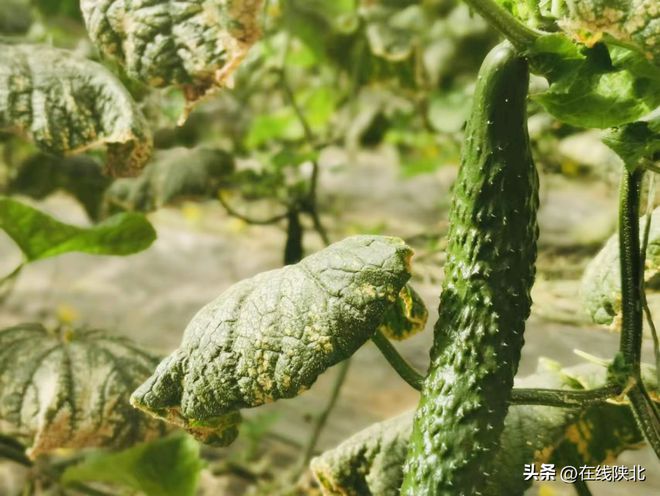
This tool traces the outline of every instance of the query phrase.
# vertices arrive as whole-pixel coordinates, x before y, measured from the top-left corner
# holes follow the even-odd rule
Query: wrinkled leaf
[[[196,198],[215,198],[220,189],[234,169],[234,161],[232,156],[221,150],[201,148],[196,149],[175,148],[156,153],[152,163],[146,167],[142,174],[136,178],[125,178],[116,180],[106,192],[104,202],[106,212],[127,211],[149,212],[185,199]]]
[[[245,56],[248,50],[260,35],[259,24],[262,0],[154,0],[147,2],[136,2],[128,0],[81,0],[81,7],[86,26],[92,40],[104,53],[120,61],[130,76],[155,87],[162,87],[172,85],[183,86],[188,101],[195,101],[212,89],[224,83]]]
[[[131,401],[134,406],[185,428],[205,442],[228,444],[237,436],[238,409],[258,406],[277,399],[294,397],[310,387],[324,370],[349,357],[375,332],[387,307],[393,304],[410,275],[409,261],[413,251],[398,238],[371,236],[355,236],[334,244],[294,265],[263,273],[234,285],[198,313],[185,330],[181,346],[161,363],[152,377],[133,393]]]
[[[623,450],[638,446],[642,439],[628,406],[605,403],[590,407],[581,411],[541,406],[512,406],[506,419],[500,446],[485,496],[520,495],[532,482],[523,480],[522,475],[525,463],[554,463],[559,467],[570,463],[564,457],[575,454],[583,463],[593,465],[609,461]],[[321,486],[324,495],[361,496],[397,496],[403,479],[403,467],[412,430],[413,410],[399,416],[371,426],[311,461],[311,469]],[[602,385],[605,379],[606,369],[588,365],[562,370],[539,372],[519,382],[521,387],[547,387],[580,388],[578,379],[586,372],[599,378],[594,384]]]
[[[119,176],[135,174],[147,160],[151,152],[151,136],[143,116],[127,91],[115,77],[101,65],[91,61],[77,58],[73,53],[45,45],[12,44],[0,44],[0,130],[17,132],[29,136],[43,151],[57,155],[74,154],[103,144],[107,145],[107,168],[111,174]]]
[[[585,270],[581,285],[581,293],[584,307],[593,321],[598,324],[612,325],[616,328],[620,328],[621,296],[619,250],[618,234],[614,234],[600,251],[591,261]],[[660,206],[653,213],[646,256],[646,264],[644,278],[646,282],[652,286],[657,285],[657,277],[660,271]],[[640,221],[640,235],[642,237],[646,220],[644,216]]]
[[[653,161],[657,156],[660,151],[660,119],[656,119],[655,122],[638,121],[610,131],[603,139],[603,142],[613,150],[621,157],[625,164],[627,169],[631,172],[643,165],[645,160]]]
[[[109,336],[98,330],[62,331],[49,332],[39,324],[23,324],[0,331],[0,432],[18,439],[27,446],[27,455],[33,458],[60,448],[107,447],[126,447],[136,442],[162,434],[165,426],[131,408],[128,401],[130,392],[148,375],[157,362],[156,358],[139,349],[127,339]]]
[[[606,46],[600,43],[593,46],[580,48],[563,35],[553,34],[540,37],[529,52],[534,70],[547,77],[550,83],[548,90],[534,96],[545,108],[551,114],[561,121],[575,126],[589,128],[605,128],[622,125],[639,119],[654,110],[660,102],[660,87],[655,79],[638,74],[628,67],[614,65]]]
[[[383,321],[378,329],[387,337],[394,340],[404,340],[424,330],[428,317],[428,311],[422,298],[410,285],[406,285],[401,290],[395,303],[387,308],[385,312]]]
[[[648,58],[660,65],[660,11],[656,0],[567,0],[568,18],[561,21],[562,28],[573,35],[577,40],[581,41],[585,38],[598,39],[604,34],[610,35],[618,41],[634,46]]]
[[[0,229],[4,230],[19,247],[28,261],[33,261],[71,252],[80,252],[99,255],[128,255],[147,249],[156,238],[156,232],[146,218],[142,214],[132,213],[118,214],[92,227],[84,228],[62,223],[42,212],[10,198],[0,197]]]
[[[168,437],[137,445],[121,452],[95,452],[88,456],[80,463],[66,469],[62,477],[62,482],[66,483],[92,481],[110,483],[143,493],[147,496],[195,496],[201,471],[205,464],[200,457],[200,448],[198,443],[187,435],[175,434]]]
[[[39,153],[26,160],[8,185],[8,193],[25,195],[35,199],[42,199],[57,191],[65,191],[73,196],[84,208],[90,219],[95,220],[99,218],[103,194],[110,184],[111,179],[104,175],[101,165],[93,159],[84,155],[69,157],[56,157]]]

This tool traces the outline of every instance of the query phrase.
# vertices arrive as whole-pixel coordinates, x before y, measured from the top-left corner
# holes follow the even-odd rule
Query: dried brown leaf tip
[[[262,0],[153,0],[149,2],[137,2],[126,0],[81,0],[81,7],[89,34],[93,42],[107,55],[119,61],[126,69],[130,76],[153,87],[177,86],[181,87],[187,100],[193,103],[225,83],[260,36],[259,22]]]

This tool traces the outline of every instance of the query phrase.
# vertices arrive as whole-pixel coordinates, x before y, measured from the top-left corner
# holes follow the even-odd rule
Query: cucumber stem
[[[625,366],[630,368],[630,378],[634,381],[632,387],[627,393],[633,413],[640,429],[656,454],[660,457],[660,414],[647,393],[641,378],[641,351],[643,324],[643,304],[644,300],[643,257],[641,252],[639,222],[641,188],[644,175],[644,169],[637,169],[632,172],[624,169],[620,194],[619,215],[619,250],[621,269],[622,325],[620,344],[620,352]]]
[[[619,250],[621,271],[622,325],[619,350],[626,366],[631,367],[631,374],[636,380],[640,380],[641,349],[642,339],[643,313],[642,305],[643,282],[642,282],[639,222],[641,187],[644,174],[644,170],[639,169],[632,171],[624,170],[620,193],[619,216]]]
[[[634,416],[641,431],[656,455],[660,458],[660,414],[656,406],[651,399],[643,384],[640,379],[627,394]]]
[[[388,339],[383,335],[381,331],[377,330],[371,339],[375,344],[392,367],[404,381],[417,390],[421,392],[424,376],[416,371],[398,352]]]
[[[487,22],[507,38],[518,51],[526,51],[543,33],[540,31],[532,29],[526,26],[511,14],[494,0],[465,0],[465,3],[484,18]]]
[[[526,389],[518,388],[511,391],[510,404],[527,405],[539,405],[566,408],[584,407],[592,404],[601,403],[609,399],[621,395],[621,387],[612,384],[593,389],[572,391],[573,390],[549,389]]]

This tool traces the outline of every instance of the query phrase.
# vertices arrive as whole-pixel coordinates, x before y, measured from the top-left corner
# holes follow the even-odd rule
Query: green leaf
[[[71,194],[84,208],[90,219],[98,221],[104,192],[112,182],[110,178],[103,174],[102,166],[94,159],[85,155],[70,157],[56,157],[46,154],[38,153],[22,163],[16,175],[11,180],[6,191],[11,194],[21,194],[36,199],[42,199],[57,191],[63,190]]]
[[[643,121],[635,122],[610,131],[603,139],[603,142],[613,150],[621,157],[625,164],[627,169],[631,172],[643,165],[645,161],[653,161],[660,150],[660,119],[656,118],[655,123]]]
[[[388,307],[385,312],[384,317],[379,329],[384,335],[390,339],[397,340],[404,340],[424,330],[428,317],[428,311],[422,298],[410,285],[405,285],[399,293],[396,303]]]
[[[489,476],[489,484],[484,496],[499,496],[503,494],[522,494],[530,484],[521,477],[525,464],[555,463],[558,468],[571,463],[565,456],[574,453],[583,464],[596,465],[610,460],[624,450],[637,447],[642,440],[629,406],[603,403],[579,410],[571,410],[553,407],[515,405],[510,408],[494,465],[495,469]],[[311,460],[311,469],[327,496],[398,496],[403,477],[403,467],[412,430],[413,412],[409,411],[399,416],[373,425],[356,434],[336,447]],[[520,381],[521,387],[542,387],[574,389],[575,377],[586,375],[597,377],[596,386],[604,383],[606,369],[591,365],[567,369],[541,371]]]
[[[128,339],[111,336],[101,331],[84,329],[73,331],[63,330],[50,332],[39,324],[23,324],[0,331],[0,432],[15,438],[29,447],[26,454],[32,458],[61,448],[108,447],[121,448],[164,434],[165,426],[133,409],[128,402],[130,392],[148,375],[157,362],[157,358],[141,350]]]
[[[234,170],[234,161],[232,156],[220,149],[200,148],[190,149],[181,147],[157,152],[152,163],[146,167],[142,174],[136,178],[125,178],[116,180],[105,193],[104,208],[105,212],[130,211],[148,212],[179,202],[184,199],[195,199],[216,198],[218,191],[226,182]]]
[[[69,51],[42,45],[0,43],[0,130],[28,135],[42,151],[58,155],[74,154],[103,144],[107,145],[107,168],[114,176],[135,175],[148,159],[151,152],[151,136],[145,119],[128,92],[114,75],[100,64],[79,58]]]
[[[89,228],[84,228],[62,223],[32,207],[6,197],[0,197],[0,228],[6,232],[19,247],[29,262],[54,256],[69,252],[80,252],[99,255],[128,255],[144,250],[150,246],[156,238],[156,232],[144,216],[136,213],[127,213],[114,216],[101,223]]]
[[[87,29],[92,40],[102,52],[116,59],[123,65],[130,76],[152,86],[161,87],[172,85],[182,86],[188,101],[194,102],[218,86],[223,84],[245,56],[250,47],[260,36],[259,26],[262,0],[189,0],[182,2],[175,0],[153,0],[146,3],[123,0],[81,0],[81,8]]]
[[[118,453],[99,452],[88,455],[81,463],[67,468],[62,477],[64,483],[92,481],[109,483],[119,485],[131,490],[140,491],[148,496],[195,496],[200,475],[205,463],[200,459],[200,446],[192,437],[178,433],[165,438],[138,445]]]
[[[593,321],[598,324],[612,325],[616,328],[620,327],[621,299],[621,284],[618,234],[613,234],[601,250],[591,261],[586,268],[581,283],[581,294],[584,307]],[[647,283],[657,279],[660,269],[660,206],[653,211],[645,264],[644,279]],[[640,236],[643,235],[646,220],[644,216],[640,221]]]
[[[160,363],[152,377],[133,393],[131,401],[134,406],[186,429],[203,441],[228,445],[237,436],[238,409],[258,406],[282,398],[291,398],[309,388],[323,371],[349,357],[374,334],[386,309],[396,302],[397,296],[410,276],[411,249],[398,238],[371,236],[355,236],[334,244],[294,265],[263,273],[235,284],[199,312],[185,329],[181,347]]]
[[[578,127],[593,128],[605,128],[622,125],[637,120],[655,109],[660,102],[660,87],[654,79],[639,74],[639,70],[634,72],[627,68],[616,67],[611,60],[607,47],[602,42],[590,48],[579,48],[563,35],[553,34],[540,37],[529,52],[534,70],[546,76],[550,83],[549,89],[533,97],[550,113],[561,121]]]
[[[268,114],[262,114],[255,116],[245,139],[245,143],[246,147],[252,149],[261,147],[272,141],[296,141],[301,140],[304,136],[304,129],[292,108],[287,107]]]

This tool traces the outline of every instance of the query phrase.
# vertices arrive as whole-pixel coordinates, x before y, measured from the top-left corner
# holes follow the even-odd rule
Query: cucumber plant
[[[176,351],[161,359],[134,343],[101,330],[25,323],[0,330],[0,457],[30,468],[22,494],[102,494],[94,482],[113,483],[150,495],[194,495],[202,468],[200,445],[189,436],[169,432],[180,427],[202,443],[225,448],[239,436],[243,410],[304,394],[329,367],[343,363],[329,402],[302,453],[300,467],[309,465],[324,495],[477,495],[522,494],[530,483],[521,480],[525,463],[599,464],[644,440],[660,458],[660,421],[657,374],[640,360],[644,316],[654,334],[656,367],[660,356],[644,285],[657,273],[657,235],[651,207],[640,222],[645,177],[660,171],[658,12],[650,2],[465,0],[482,17],[478,20],[454,2],[364,2],[227,0],[65,1],[57,8],[44,1],[12,0],[16,20],[0,7],[0,139],[3,165],[0,226],[22,251],[22,262],[0,282],[6,291],[26,264],[74,251],[97,255],[129,255],[149,248],[157,235],[144,214],[186,199],[215,200],[231,215],[252,224],[287,224],[283,267],[237,282],[194,315]],[[514,387],[536,271],[538,179],[527,122],[529,100],[566,126],[603,129],[603,140],[623,161],[618,233],[585,273],[584,292],[590,313],[596,322],[615,323],[620,332],[620,351],[602,367],[567,369],[554,365]],[[428,371],[422,374],[407,364],[392,343],[424,329],[429,313],[411,282],[413,249],[399,237],[370,234],[352,236],[333,243],[321,220],[317,198],[321,150],[357,143],[367,146],[387,140],[415,170],[427,170],[461,142],[460,166],[451,204],[443,282]],[[373,426],[314,459],[316,441],[343,382],[350,357],[370,339],[404,381],[421,393],[417,410]],[[61,188],[78,199],[94,224],[87,228],[66,224],[12,196],[44,197]],[[88,58],[44,42],[50,17],[89,35]],[[242,214],[233,204],[236,191],[246,201],[269,199],[278,209],[268,219]],[[326,247],[305,257],[304,234],[311,226]],[[359,121],[354,113],[378,86],[388,89]],[[475,61],[480,65],[472,95],[462,89]],[[530,96],[530,74],[548,83]],[[218,101],[226,113],[191,109]],[[266,163],[260,170],[244,166],[245,160]],[[577,484],[579,494],[590,494],[585,484]]]

